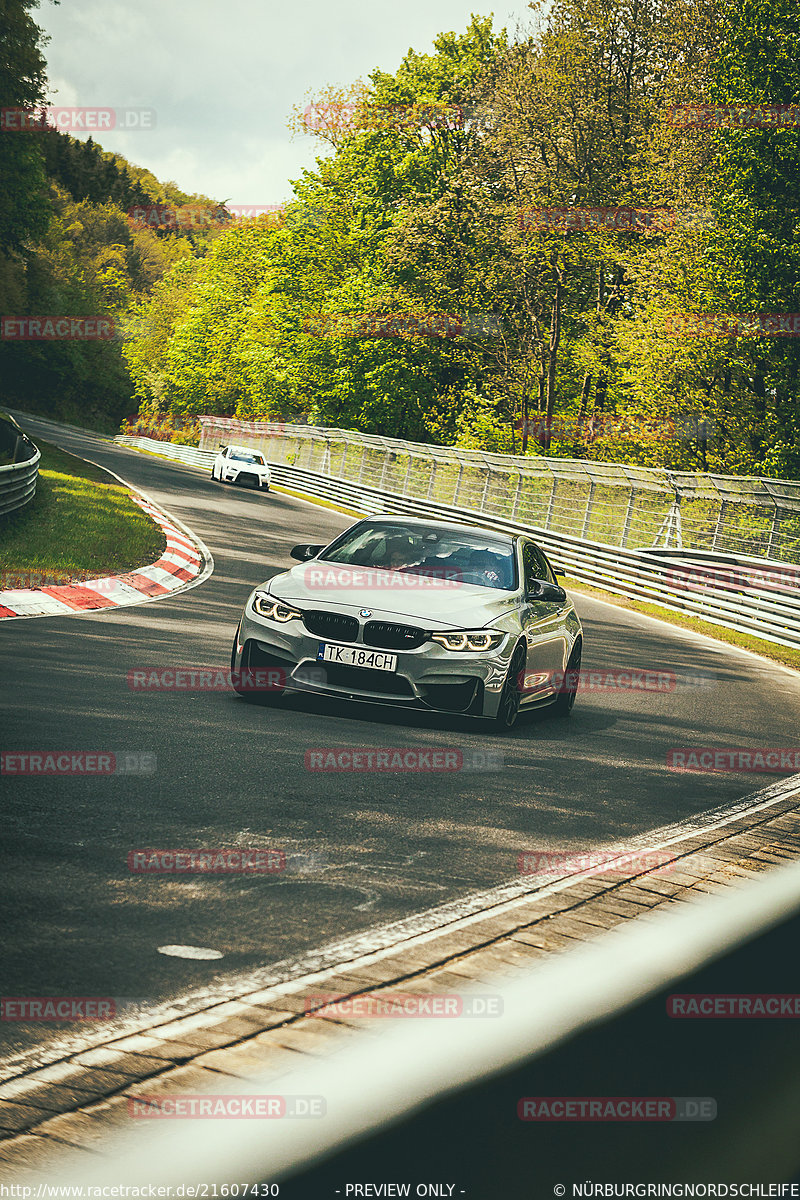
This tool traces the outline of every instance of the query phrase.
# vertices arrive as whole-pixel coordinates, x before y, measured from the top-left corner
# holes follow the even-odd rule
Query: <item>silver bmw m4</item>
[[[545,554],[530,538],[454,523],[386,515],[364,518],[327,545],[297,545],[290,553],[300,564],[257,587],[248,598],[234,640],[231,665],[233,685],[242,696],[272,701],[288,691],[309,691],[357,701],[465,714],[489,719],[501,730],[512,728],[521,709],[551,705],[555,714],[569,715],[578,687],[583,634],[579,618]]]

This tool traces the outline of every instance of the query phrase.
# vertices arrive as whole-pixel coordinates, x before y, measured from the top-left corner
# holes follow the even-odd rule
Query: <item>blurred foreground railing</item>
[[[53,1165],[53,1182],[100,1186],[110,1183],[240,1185],[281,1181],[280,1193],[291,1200],[353,1195],[433,1195],[441,1197],[652,1195],[791,1195],[787,1192],[604,1192],[596,1186],[658,1181],[774,1183],[791,1179],[800,1167],[800,1021],[793,1019],[679,1018],[668,1002],[670,994],[788,996],[795,1014],[800,996],[800,863],[793,862],[739,886],[640,916],[576,948],[548,956],[538,967],[509,971],[513,978],[481,979],[480,993],[494,996],[498,1017],[386,1021],[378,1034],[365,1030],[335,1055],[295,1054],[296,1066],[282,1066],[277,1076],[252,1080],[221,1078],[216,1090],[223,1094],[311,1096],[322,1100],[319,1119],[164,1121],[130,1134],[119,1146],[94,1144],[106,1161],[78,1163],[65,1148]],[[633,1098],[671,1102],[670,1116],[654,1121],[532,1121],[520,1119],[519,1103],[524,1097]],[[749,798],[760,806],[800,795],[797,775]],[[351,1191],[363,1181],[410,1183],[410,1191]],[[435,1182],[446,1190],[421,1192],[415,1188]],[[250,1195],[229,1190],[208,1195]],[[186,1090],[197,1083],[188,1072]],[[158,1094],[155,1080],[145,1091]]]

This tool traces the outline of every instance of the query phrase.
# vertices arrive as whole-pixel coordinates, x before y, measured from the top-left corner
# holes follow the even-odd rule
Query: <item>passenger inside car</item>
[[[400,570],[408,568],[418,560],[419,554],[411,541],[403,538],[395,538],[387,540],[385,552],[378,565],[394,570]]]

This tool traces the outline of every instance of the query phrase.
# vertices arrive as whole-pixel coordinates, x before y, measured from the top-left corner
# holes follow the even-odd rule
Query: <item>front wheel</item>
[[[581,657],[582,649],[581,642],[578,640],[571,653],[564,676],[561,691],[551,708],[556,716],[568,717],[573,709],[580,680]]]
[[[524,671],[526,660],[526,650],[524,645],[519,645],[514,651],[503,686],[497,713],[494,720],[496,732],[501,733],[509,731],[516,723],[520,708],[522,675]]]

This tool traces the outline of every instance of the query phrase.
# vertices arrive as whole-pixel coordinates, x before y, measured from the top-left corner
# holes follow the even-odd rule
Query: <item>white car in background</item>
[[[263,454],[250,448],[234,446],[222,446],[213,462],[211,475],[213,479],[221,482],[247,485],[269,492],[271,478],[269,469]]]

